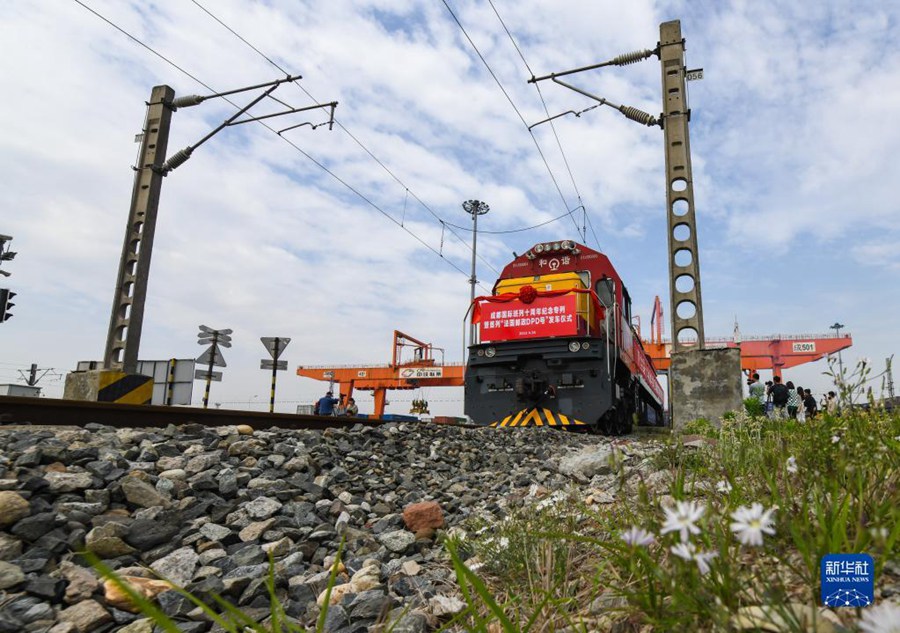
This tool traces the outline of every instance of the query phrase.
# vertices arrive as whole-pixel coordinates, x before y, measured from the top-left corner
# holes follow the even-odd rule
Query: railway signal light
[[[15,304],[10,301],[18,294],[7,289],[0,289],[0,323],[2,323],[13,316],[9,311]]]

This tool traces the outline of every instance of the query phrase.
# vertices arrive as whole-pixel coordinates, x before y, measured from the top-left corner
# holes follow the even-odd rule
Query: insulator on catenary
[[[658,124],[657,119],[650,114],[630,106],[621,106],[619,109],[623,115],[632,120],[645,125],[650,126]]]
[[[205,97],[197,95],[187,95],[189,96],[180,97],[173,99],[170,105],[174,108],[187,107],[198,105],[204,101]]]
[[[641,51],[635,51],[617,56],[612,60],[611,64],[622,66],[632,64],[646,59],[654,54],[653,51],[645,49]]]
[[[163,164],[162,169],[165,173],[173,170],[187,161],[191,156],[193,149],[189,147],[177,152]]]

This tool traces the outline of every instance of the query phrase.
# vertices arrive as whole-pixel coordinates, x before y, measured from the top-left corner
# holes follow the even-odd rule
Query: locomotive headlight
[[[496,354],[496,349],[492,347],[489,347],[484,350],[485,357],[486,356],[489,358],[493,358]]]
[[[533,249],[535,253],[540,254],[544,251],[544,247],[543,244],[537,244]]]
[[[554,244],[553,242],[552,249],[555,251],[559,251],[561,247],[561,245],[559,242],[555,242]]]
[[[588,350],[590,347],[590,343],[586,342],[583,342],[581,346],[583,348],[581,349]]]
[[[577,341],[573,341],[569,343],[568,348],[570,352],[578,352],[581,348],[581,344]]]
[[[479,349],[477,352],[477,356],[482,357],[486,354],[485,353],[483,349]]]

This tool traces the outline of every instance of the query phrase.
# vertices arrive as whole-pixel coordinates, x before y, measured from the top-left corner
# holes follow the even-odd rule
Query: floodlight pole
[[[842,362],[841,350],[839,348],[838,353],[840,381],[843,385],[844,378],[844,374]],[[842,324],[836,321],[832,326],[829,326],[829,329],[834,329],[836,332],[835,336],[838,338],[840,337],[840,330],[844,328],[844,324]]]
[[[472,258],[470,282],[471,286],[470,301],[470,311],[474,302],[475,294],[475,287],[477,282],[476,271],[477,235],[477,216],[486,214],[490,209],[489,205],[479,200],[468,200],[462,204],[464,210],[472,216],[473,220],[473,235]],[[475,323],[470,318],[469,346],[475,344]]]

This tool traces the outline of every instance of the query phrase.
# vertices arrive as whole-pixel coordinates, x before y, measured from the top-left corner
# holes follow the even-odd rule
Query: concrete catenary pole
[[[676,20],[660,24],[659,56],[661,64],[663,98],[663,120],[665,149],[670,287],[670,301],[672,320],[672,350],[705,349],[699,264],[689,134],[690,111],[687,100],[684,56],[685,42],[682,36],[680,21]],[[696,346],[684,341],[693,337],[697,338]]]
[[[129,216],[121,255],[104,356],[104,368],[121,370],[130,374],[136,373],[138,352],[140,342],[150,265],[163,173],[161,168],[166,156],[172,111],[170,106],[175,94],[173,89],[164,84],[152,89],[143,132],[139,163],[136,167],[136,173]]]

